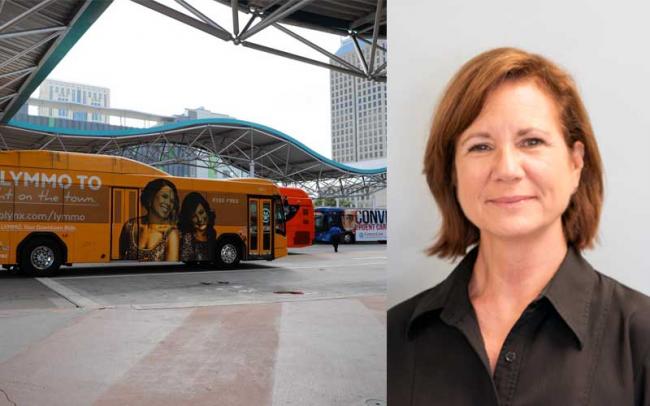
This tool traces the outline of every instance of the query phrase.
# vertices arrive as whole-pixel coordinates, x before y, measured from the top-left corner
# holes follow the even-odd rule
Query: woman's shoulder
[[[395,305],[388,310],[388,325],[407,325],[411,320],[415,314],[428,311],[434,311],[442,307],[448,296],[451,288],[455,279],[453,272],[452,274],[438,284],[411,297]]]
[[[133,217],[129,219],[124,223],[124,228],[132,229],[133,228],[137,226],[141,219],[142,218],[137,217]]]
[[[461,289],[466,290],[467,286],[477,255],[477,249],[474,248],[457,263],[453,270],[446,278],[436,285],[411,297],[389,309],[388,314],[388,324],[404,324],[406,327],[411,321],[424,315],[436,312],[444,307],[453,291],[456,295]]]
[[[624,284],[613,278],[598,271],[596,271],[600,279],[602,288],[609,288],[611,291],[611,304],[613,308],[617,308],[622,312],[631,314],[642,313],[650,318],[650,297],[643,293]]]
[[[618,320],[628,333],[630,339],[633,351],[638,354],[643,353],[649,354],[650,348],[650,297],[643,293],[627,286],[611,277],[598,272],[601,289],[611,292],[611,298],[609,302],[609,311],[612,316]]]

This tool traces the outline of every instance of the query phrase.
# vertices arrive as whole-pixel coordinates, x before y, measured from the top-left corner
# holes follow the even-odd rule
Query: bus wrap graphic
[[[104,262],[120,260],[154,261],[213,262],[220,266],[235,266],[242,260],[269,260],[286,255],[285,225],[279,190],[272,182],[259,179],[215,180],[173,177],[155,168],[127,158],[76,153],[25,150],[21,151],[0,151],[0,258],[5,266],[18,265],[26,274],[47,275],[56,272],[62,264]],[[38,250],[47,251],[54,260],[47,263],[32,263],[42,258],[32,255]],[[249,202],[258,202],[255,213],[250,212]],[[259,224],[250,223],[250,218],[260,218]]]
[[[108,188],[103,186],[101,177],[95,175],[79,174],[38,172],[32,173],[24,171],[0,170],[0,221],[9,222],[14,221],[55,223],[66,222],[91,223],[109,223],[109,197]]]
[[[315,240],[321,242],[331,242],[332,232],[330,231],[336,227],[342,228],[344,232],[343,241],[346,243],[352,243],[356,241],[376,241],[380,242],[387,241],[387,209],[370,209],[360,208],[354,209],[334,207],[317,207],[315,210]]]
[[[387,240],[387,211],[384,209],[356,209],[356,224],[355,237],[356,241],[376,241]]]

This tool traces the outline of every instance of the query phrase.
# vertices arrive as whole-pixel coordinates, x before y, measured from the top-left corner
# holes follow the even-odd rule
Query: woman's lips
[[[512,205],[529,200],[533,199],[535,197],[531,196],[515,195],[517,196],[505,196],[493,199],[489,199],[487,203],[493,203],[499,205]]]

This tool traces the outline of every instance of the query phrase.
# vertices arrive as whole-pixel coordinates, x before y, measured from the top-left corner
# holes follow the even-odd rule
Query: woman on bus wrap
[[[428,254],[444,258],[463,258],[446,280],[388,310],[388,404],[393,405],[640,405],[650,405],[650,299],[594,270],[580,252],[594,245],[603,198],[602,164],[593,130],[572,77],[546,58],[510,47],[483,52],[465,64],[448,85],[437,108],[425,152],[424,173],[442,216],[441,230]]]
[[[176,225],[178,210],[178,195],[175,185],[166,179],[160,178],[148,183],[142,191],[140,198],[141,205],[146,211],[146,215],[128,220],[123,226],[120,237],[120,247],[121,259],[148,261],[178,261],[179,241],[179,234]]]
[[[214,229],[215,221],[215,213],[210,208],[209,204],[201,194],[197,192],[192,192],[184,198],[181,208],[179,227],[181,234],[181,250],[180,259],[185,262],[194,261],[209,261],[213,259],[214,245],[216,237],[216,233]]]

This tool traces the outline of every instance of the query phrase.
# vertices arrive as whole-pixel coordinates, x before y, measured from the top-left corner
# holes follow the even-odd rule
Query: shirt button
[[[505,356],[505,360],[509,363],[513,362],[516,358],[516,353],[511,351],[508,351]]]

